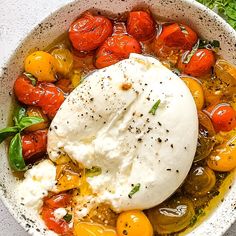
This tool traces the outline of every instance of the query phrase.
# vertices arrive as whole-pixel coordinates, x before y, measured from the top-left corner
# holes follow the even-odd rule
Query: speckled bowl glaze
[[[11,52],[8,56],[8,60],[4,61],[5,64],[1,66],[3,72],[0,81],[0,108],[1,128],[6,126],[11,115],[12,91],[12,86],[15,79],[22,71],[23,67],[23,60],[32,48],[38,49],[42,49],[61,34],[67,30],[71,22],[86,10],[91,9],[110,14],[120,14],[130,10],[138,6],[148,7],[158,18],[183,22],[189,25],[199,33],[204,38],[211,40],[215,39],[221,41],[221,49],[220,53],[225,58],[236,65],[236,33],[227,23],[214,13],[203,6],[192,0],[120,0],[122,1],[114,0],[81,0],[79,1],[71,1],[71,3],[64,6],[54,12],[45,19],[27,35],[16,50]],[[35,213],[18,203],[16,191],[17,181],[12,174],[7,161],[7,145],[3,143],[0,147],[0,192],[1,198],[11,213],[24,228],[32,235],[53,235],[53,233],[46,230],[43,223]],[[219,205],[207,219],[201,224],[193,229],[188,235],[195,236],[216,235],[223,235],[236,219],[236,181],[232,181],[230,190],[228,191]]]

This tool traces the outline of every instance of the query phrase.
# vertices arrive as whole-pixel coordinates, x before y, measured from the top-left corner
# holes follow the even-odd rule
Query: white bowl
[[[61,34],[67,30],[71,22],[87,9],[98,9],[99,11],[108,13],[119,14],[130,10],[134,7],[139,6],[149,7],[153,14],[162,19],[183,22],[189,25],[199,33],[201,37],[211,40],[215,39],[221,41],[221,47],[220,54],[225,58],[236,65],[236,32],[223,20],[213,12],[193,0],[164,0],[160,1],[154,0],[125,0],[121,1],[113,0],[82,0],[78,1],[71,1],[72,3],[64,6],[49,16],[30,32],[20,44],[18,48],[7,55],[7,60],[0,66],[3,70],[0,82],[0,104],[1,128],[6,126],[11,115],[12,107],[12,86],[15,79],[22,71],[24,58],[32,48],[42,49],[46,46]],[[9,167],[7,159],[7,145],[3,143],[0,147],[0,194],[1,198],[11,213],[17,220],[30,234],[37,235],[52,235],[51,232],[45,230],[43,222],[39,219],[38,215],[18,203],[16,191],[17,181],[13,176]],[[194,228],[188,235],[204,236],[207,235],[223,235],[236,219],[236,181],[234,181],[234,174],[232,174],[232,180],[231,187],[224,197],[224,199],[208,218],[201,224]],[[33,17],[35,13],[29,11],[29,17]],[[37,0],[35,4],[41,4]],[[49,1],[48,4],[54,4]]]

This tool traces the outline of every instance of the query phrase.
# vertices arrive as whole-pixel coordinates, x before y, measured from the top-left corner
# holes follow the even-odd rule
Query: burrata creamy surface
[[[180,78],[165,67],[155,58],[136,54],[131,54],[129,59],[121,61],[114,65],[96,71],[85,78],[81,85],[76,88],[67,98],[52,121],[48,135],[48,153],[51,160],[55,161],[63,153],[68,154],[73,161],[80,163],[86,168],[98,167],[102,172],[97,176],[87,178],[98,201],[109,203],[116,212],[132,209],[147,209],[160,203],[170,196],[181,184],[189,171],[195,154],[198,134],[198,121],[196,107],[192,96],[188,88]]]

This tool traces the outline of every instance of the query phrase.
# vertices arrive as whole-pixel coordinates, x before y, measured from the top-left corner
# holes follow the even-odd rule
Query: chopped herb
[[[68,224],[72,219],[72,215],[71,214],[66,214],[63,218]]]
[[[97,166],[93,167],[90,169],[86,169],[86,176],[88,177],[92,177],[100,175],[102,173],[102,169],[99,167],[95,167]]]
[[[195,44],[190,52],[187,51],[187,53],[184,53],[183,56],[182,60],[184,64],[188,64],[190,61],[192,57],[196,52],[198,50],[200,41],[198,40],[196,44]]]
[[[133,198],[131,197],[140,190],[140,188],[141,184],[139,183],[135,185],[132,189],[128,195],[129,198]]]
[[[33,86],[36,86],[37,81],[35,77],[31,74],[26,72],[22,73],[29,79],[30,79],[31,82]]]
[[[208,41],[204,40],[200,40],[199,43],[199,47],[200,49],[204,48],[217,52],[220,46],[220,42],[218,40]]]
[[[205,215],[205,213],[203,209],[201,208],[197,209],[196,208],[196,213],[195,214],[190,221],[190,225],[191,227],[197,222],[198,218]]]
[[[161,102],[160,98],[153,106],[149,112],[150,114],[155,115],[156,111],[159,106]]]

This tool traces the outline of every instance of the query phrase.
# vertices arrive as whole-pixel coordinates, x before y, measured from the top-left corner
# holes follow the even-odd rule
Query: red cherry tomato
[[[61,219],[57,220],[54,215],[54,209],[52,209],[46,206],[43,206],[41,214],[42,216],[43,221],[44,219],[45,224],[49,230],[51,230],[60,235],[67,236],[71,236],[73,235],[71,230],[69,227],[68,223],[63,219]]]
[[[37,154],[44,153],[46,153],[47,145],[47,130],[36,130],[38,131],[30,132],[32,133],[22,135],[21,139],[22,141],[22,151],[24,159],[26,160]]]
[[[72,197],[71,194],[65,193],[60,193],[62,194],[55,195],[49,198],[45,198],[44,200],[44,204],[51,208],[62,208],[60,207],[64,208],[69,205],[70,202]]]
[[[213,124],[216,131],[229,131],[235,128],[236,128],[236,112],[230,105],[226,104],[218,104],[217,106],[211,107],[207,109],[210,114],[211,119]]]
[[[132,37],[127,35],[114,35],[106,40],[102,46],[99,49],[96,55],[95,67],[99,68],[103,68],[109,66],[118,62],[123,59],[125,59],[129,57],[130,53],[141,53],[141,47],[138,41]]]
[[[163,44],[168,47],[173,47],[186,50],[190,50],[197,41],[198,37],[196,33],[189,27],[183,24],[173,23],[175,24],[168,25],[164,25],[162,29],[162,31],[160,35],[157,39],[157,40],[159,44]]]
[[[14,91],[16,96],[19,101],[27,105],[32,105],[41,107],[44,114],[47,114],[50,119],[52,119],[65,99],[62,91],[52,83],[45,83],[45,82],[37,84],[36,86],[33,86],[30,80],[24,75],[23,75],[19,77],[18,77],[14,84]]]
[[[155,32],[155,24],[150,14],[144,11],[134,11],[129,13],[127,23],[127,32],[135,38],[140,41],[145,41],[152,38],[154,36]]]
[[[189,62],[186,64],[184,64],[181,57],[178,62],[178,68],[184,73],[193,76],[202,76],[206,74],[210,73],[212,67],[214,66],[215,62],[215,57],[213,52],[207,49],[198,49],[191,58]]]
[[[111,21],[105,17],[101,16],[93,16],[90,12],[86,12],[83,16],[71,24],[69,31],[69,37],[74,47],[75,48],[80,51],[90,51],[95,49],[101,45],[112,33],[112,29],[113,27]]]

